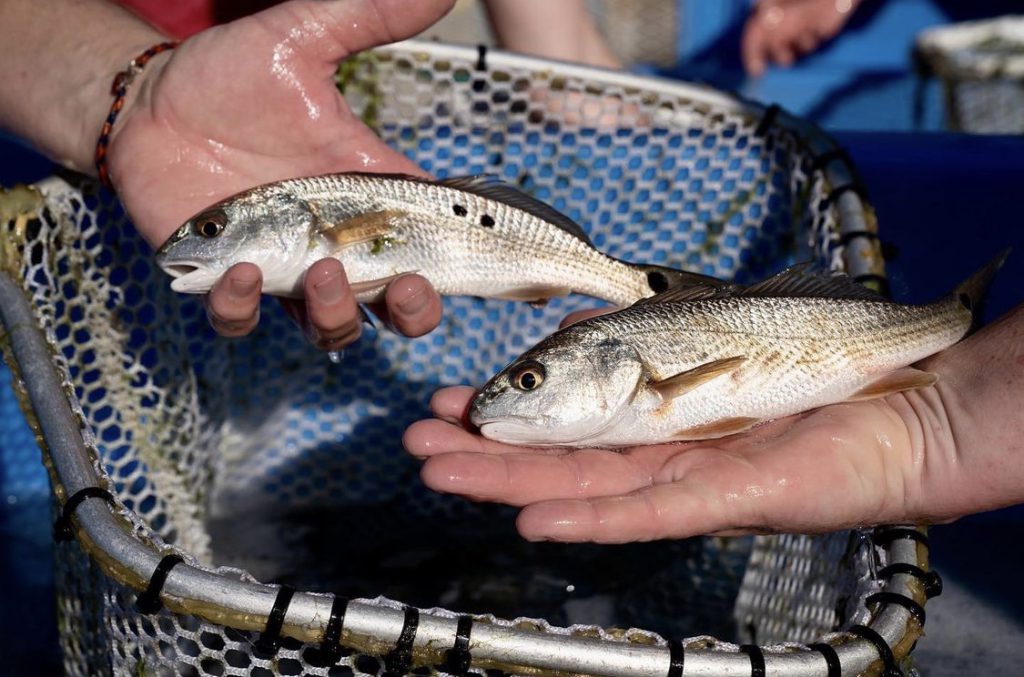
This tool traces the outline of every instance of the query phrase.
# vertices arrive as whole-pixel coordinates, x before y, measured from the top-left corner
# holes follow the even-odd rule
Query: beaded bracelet
[[[98,139],[95,152],[94,161],[98,176],[104,186],[112,188],[106,164],[107,149],[112,128],[124,104],[128,87],[153,56],[177,46],[177,41],[159,43],[149,48],[130,61],[128,67],[116,75],[111,86],[111,95],[115,97]]]

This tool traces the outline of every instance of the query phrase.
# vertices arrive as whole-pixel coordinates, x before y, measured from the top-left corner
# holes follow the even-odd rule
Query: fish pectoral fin
[[[746,358],[742,356],[735,356],[706,363],[689,370],[650,384],[653,389],[665,400],[670,400],[694,389],[721,375],[732,372],[745,362]]]
[[[912,367],[905,367],[884,375],[863,387],[846,400],[851,402],[877,398],[903,391],[925,387],[933,385],[938,379],[937,374],[920,370]]]
[[[762,422],[762,419],[750,417],[731,417],[709,423],[691,427],[678,431],[672,438],[676,441],[691,441],[718,438],[743,432]]]
[[[527,302],[533,304],[544,304],[552,298],[566,296],[572,292],[572,289],[567,287],[556,287],[539,285],[537,286],[519,288],[495,294],[495,298],[506,300],[521,301]]]
[[[370,303],[383,300],[384,293],[388,284],[405,274],[417,272],[410,270],[383,278],[350,283],[350,287],[353,295],[360,299],[360,303]]]
[[[384,210],[360,214],[336,223],[327,222],[320,225],[316,233],[329,242],[343,248],[357,244],[370,242],[389,235],[394,229],[396,221],[406,216],[406,213],[398,210]]]

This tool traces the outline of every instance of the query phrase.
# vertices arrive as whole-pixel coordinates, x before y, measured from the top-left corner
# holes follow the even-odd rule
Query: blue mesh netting
[[[51,215],[25,249],[24,278],[65,364],[105,465],[124,504],[162,537],[208,562],[243,566],[258,578],[354,596],[387,595],[409,603],[510,616],[535,615],[560,624],[579,622],[642,626],[676,636],[714,631],[727,639],[734,631],[729,613],[739,586],[750,541],[692,541],[607,547],[523,543],[513,532],[513,510],[430,493],[418,480],[419,465],[400,448],[406,425],[427,414],[427,399],[441,384],[481,384],[516,355],[556,328],[564,314],[596,303],[581,296],[555,300],[541,309],[511,302],[448,298],[439,329],[417,340],[371,330],[335,364],[307,344],[273,300],[264,301],[261,325],[247,338],[227,341],[211,332],[198,298],[177,296],[111,198],[55,181],[44,185]],[[387,141],[438,177],[486,172],[497,174],[580,221],[601,250],[626,260],[655,262],[749,282],[808,256],[837,266],[836,214],[826,202],[823,175],[813,171],[804,139],[783,128],[756,134],[757,118],[726,99],[689,99],[685,89],[650,88],[554,76],[550,70],[514,64],[480,72],[444,53],[418,56],[398,48],[357,61],[345,94]],[[15,463],[38,469],[37,453],[25,437]],[[121,622],[135,613],[109,598],[106,614]],[[68,564],[65,599],[75,598],[76,565]],[[71,632],[63,640],[70,656],[85,653]],[[114,663],[128,665],[141,654],[127,650]],[[135,639],[159,633],[124,629],[116,631]],[[10,391],[0,388],[0,406],[10,402]],[[835,600],[822,600],[831,619]]]

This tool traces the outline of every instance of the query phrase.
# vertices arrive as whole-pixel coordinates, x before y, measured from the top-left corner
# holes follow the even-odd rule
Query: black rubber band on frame
[[[901,606],[907,610],[918,622],[922,627],[925,623],[926,617],[925,609],[913,599],[909,597],[895,592],[887,591],[881,591],[868,596],[865,601],[865,605],[871,605],[876,603],[885,604],[896,604]]]
[[[469,649],[469,644],[472,630],[473,618],[467,615],[459,615],[454,645],[446,653],[445,671],[451,674],[461,676],[468,672],[471,662],[471,653]]]
[[[762,650],[759,646],[751,644],[748,644],[739,646],[739,651],[748,655],[751,663],[751,673],[752,677],[765,677],[766,669],[764,655]]]
[[[902,676],[902,671],[896,666],[896,660],[891,648],[880,634],[870,627],[863,625],[853,625],[848,631],[853,634],[872,643],[875,647],[884,666],[882,673],[882,677],[893,677]]]
[[[877,530],[872,534],[872,539],[875,544],[884,547],[899,539],[911,539],[929,548],[929,540],[927,535],[915,529],[907,527],[893,527],[891,528]],[[858,276],[855,280],[859,282],[864,276]],[[870,276],[874,278],[881,276]]]
[[[758,124],[754,132],[755,135],[759,136],[763,136],[770,130],[774,123],[781,108],[778,104],[770,104]]]
[[[902,574],[909,575],[917,579],[921,583],[924,588],[924,592],[929,599],[942,594],[942,580],[937,571],[926,571],[915,565],[904,562],[899,562],[887,566],[878,571],[878,577],[883,580],[887,580],[893,576]]]
[[[850,231],[840,234],[839,243],[842,246],[847,246],[853,239],[864,238],[872,240],[878,240],[878,234],[874,232],[865,230],[859,230],[855,231]]]
[[[811,167],[812,172],[815,171],[824,170],[826,166],[834,161],[842,161],[848,167],[852,167],[852,162],[850,156],[845,148],[835,148],[824,152],[817,156],[812,160]]]
[[[685,648],[681,640],[676,639],[669,641],[668,645],[670,658],[670,663],[666,677],[682,677],[685,661]]]
[[[477,44],[477,50],[478,54],[475,68],[479,71],[487,71],[486,58],[488,47],[483,44]]]
[[[840,661],[837,653],[832,645],[825,643],[808,644],[808,648],[819,653],[824,657],[827,667],[827,677],[842,677],[842,670]]]
[[[406,607],[404,623],[399,637],[394,648],[384,659],[387,674],[394,675],[404,675],[408,673],[412,664],[412,649],[418,628],[419,620],[419,610],[413,607]]]
[[[78,490],[67,499],[62,507],[60,517],[54,522],[54,537],[56,541],[67,541],[73,539],[73,533],[71,527],[71,517],[83,501],[89,498],[103,498],[106,502],[113,504],[115,500],[112,494],[107,490],[98,486],[91,486]]]
[[[295,587],[288,585],[281,585],[270,613],[264,631],[256,643],[256,648],[261,652],[268,654],[275,654],[280,645],[280,635],[288,608],[295,592]]]
[[[330,615],[319,649],[319,655],[321,663],[320,667],[327,667],[335,665],[341,658],[342,651],[340,642],[344,625],[346,611],[349,600],[345,597],[335,596],[332,603]]]
[[[176,554],[167,554],[160,560],[151,577],[146,590],[139,594],[136,600],[135,607],[142,614],[152,614],[158,612],[163,606],[160,600],[159,596],[170,572],[173,567],[182,562],[183,558]]]

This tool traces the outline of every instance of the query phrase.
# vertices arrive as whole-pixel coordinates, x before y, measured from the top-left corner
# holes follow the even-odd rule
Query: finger
[[[898,483],[900,453],[871,440],[874,433],[887,427],[875,424],[867,407],[844,410],[838,405],[775,427],[760,435],[749,434],[718,443],[693,445],[669,457],[654,474],[653,485],[624,495],[541,502],[522,511],[518,524],[523,536],[532,540],[587,541],[612,543],[686,537],[711,533],[759,533],[769,530],[805,533],[828,531],[897,518],[905,488]]]
[[[406,336],[415,337],[425,334],[437,327],[442,315],[442,305],[441,298],[426,279],[419,275],[409,274],[400,277],[389,284],[385,296],[385,302],[389,323],[399,332]]]
[[[675,485],[658,485],[623,495],[584,499],[548,501],[526,506],[517,519],[517,528],[523,537],[532,541],[622,543],[671,538],[684,538],[725,528],[716,512],[709,516],[708,501]]]
[[[409,38],[421,32],[436,22],[454,6],[454,0],[421,0],[414,2],[403,0],[294,0],[272,7],[261,14],[263,19],[272,25],[296,26],[287,35],[309,49],[313,49],[322,60],[333,63],[351,54],[368,48]]]
[[[454,424],[434,419],[428,419],[416,422],[409,426],[403,436],[403,443],[407,451],[414,456],[422,458],[437,455],[458,452],[466,452],[491,455],[532,453],[540,455],[565,454],[571,450],[553,447],[542,448],[511,445],[487,439]]]
[[[460,425],[464,422],[470,400],[475,394],[476,390],[469,386],[453,386],[439,389],[432,395],[429,406],[434,416],[450,423]]]
[[[306,272],[303,283],[306,302],[307,325],[306,330],[311,341],[320,348],[326,350],[340,350],[356,340],[361,334],[361,317],[355,300],[340,262],[334,259],[328,258],[315,262]]]
[[[811,30],[797,35],[794,39],[794,47],[797,53],[801,55],[805,55],[813,51],[818,46],[818,38]]]
[[[741,40],[741,59],[745,71],[752,77],[759,77],[764,73],[766,53],[764,47],[764,31],[756,14],[746,22]]]
[[[780,67],[789,67],[794,63],[795,57],[794,52],[788,40],[777,37],[774,43],[768,46],[771,60]]]
[[[617,452],[601,449],[578,450],[570,453],[548,450],[525,452],[521,450],[500,454],[448,453],[430,457],[421,470],[421,477],[427,486],[437,491],[456,494],[513,505],[523,505],[555,499],[596,497],[623,494],[651,484],[652,478],[648,471]]]
[[[262,277],[260,269],[252,263],[240,263],[230,267],[217,282],[204,300],[209,322],[218,333],[224,336],[235,337],[247,334],[258,324],[260,296]]]
[[[559,329],[561,329],[586,319],[615,311],[618,309],[611,307],[598,308],[576,311],[566,316],[559,325]]]

